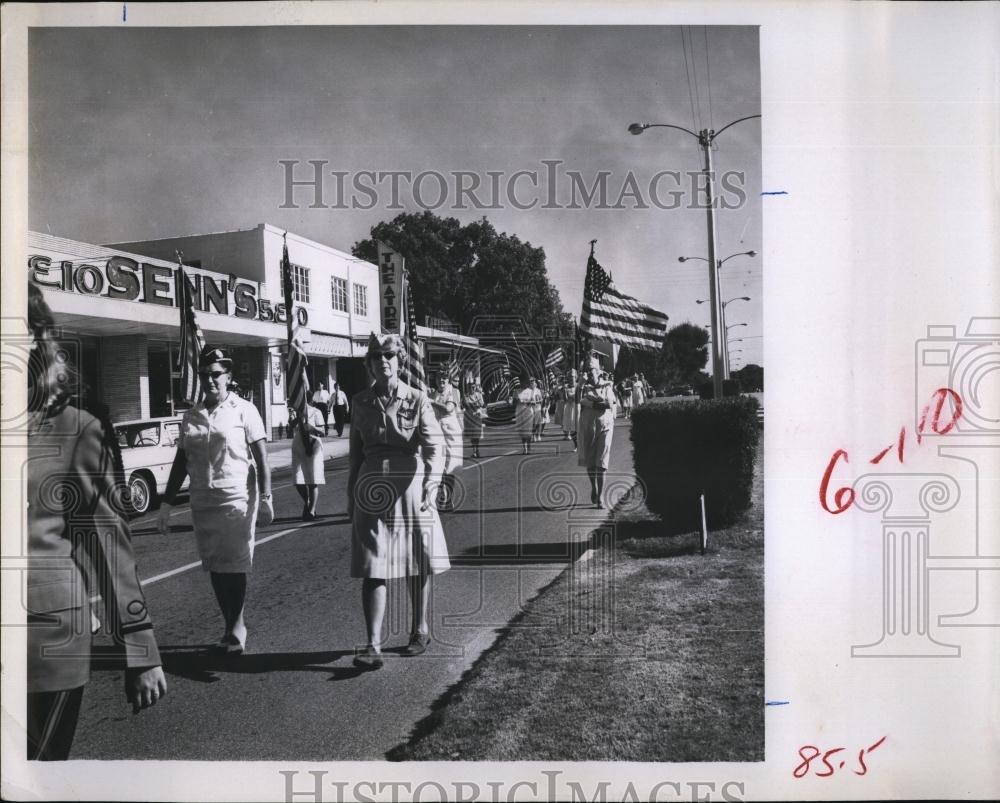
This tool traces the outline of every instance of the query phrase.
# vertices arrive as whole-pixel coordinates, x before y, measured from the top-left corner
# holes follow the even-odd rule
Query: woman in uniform
[[[136,712],[156,703],[167,689],[151,621],[138,577],[126,518],[125,491],[113,430],[105,423],[70,403],[70,367],[58,360],[56,344],[51,335],[52,315],[39,288],[29,283],[28,319],[33,335],[28,370],[27,505],[27,575],[23,601],[27,614],[26,644],[27,654],[26,756],[30,760],[67,760],[74,737],[85,686],[90,676],[92,632],[85,567],[88,563],[101,582],[100,590],[116,645],[124,654],[126,697]]]
[[[371,336],[365,362],[373,384],[353,398],[348,477],[348,514],[352,519],[352,577],[362,578],[362,602],[367,632],[367,648],[355,656],[354,665],[366,669],[379,669],[383,664],[381,646],[388,580],[406,576],[411,602],[411,634],[404,655],[423,654],[431,638],[427,617],[431,576],[450,569],[447,547],[435,503],[441,471],[441,428],[428,396],[398,380],[399,358],[405,346],[398,335]]]
[[[316,509],[318,498],[318,485],[325,485],[324,448],[321,438],[325,431],[325,423],[322,411],[317,407],[307,402],[306,411],[306,441],[298,427],[293,428],[291,454],[292,462],[293,482],[304,504],[302,516],[303,521],[312,521],[317,518]]]
[[[431,394],[430,399],[438,420],[442,434],[442,451],[444,458],[441,494],[438,505],[439,510],[448,511],[453,509],[453,498],[455,481],[454,472],[463,465],[463,452],[461,410],[461,394],[451,383],[446,373],[442,371],[437,378],[437,390]]]
[[[572,438],[575,451],[577,447],[578,407],[578,372],[571,368],[566,373],[563,388],[563,402],[562,425],[565,440]]]
[[[464,409],[474,457],[480,458],[479,446],[485,434],[485,425],[487,414],[485,398],[480,382],[471,384],[466,394]]]
[[[257,520],[266,527],[273,519],[270,472],[266,447],[266,431],[256,407],[228,390],[233,362],[223,349],[206,347],[200,356],[199,371],[204,397],[184,414],[175,455],[159,516],[158,529],[165,534],[169,525],[170,511],[184,478],[190,474],[190,503],[195,538],[203,569],[210,573],[212,586],[224,620],[224,633],[216,647],[233,656],[244,653],[247,635],[244,613],[248,575],[251,570]]]
[[[534,437],[536,426],[536,420],[540,415],[540,409],[542,397],[541,392],[537,387],[537,379],[525,377],[526,386],[516,394],[517,407],[516,412],[516,425],[519,432],[523,448],[523,454],[530,454],[530,444]]]
[[[599,358],[596,353],[591,355],[587,375],[581,384],[578,435],[579,440],[578,465],[586,467],[591,486],[591,501],[598,508],[603,507],[604,477],[607,469],[612,441],[615,415],[615,398],[611,382],[602,376]]]

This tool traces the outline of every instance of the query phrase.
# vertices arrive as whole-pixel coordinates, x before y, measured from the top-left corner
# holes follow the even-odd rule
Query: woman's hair
[[[77,390],[78,376],[69,361],[68,354],[52,336],[51,330],[54,325],[54,319],[40,288],[30,281],[28,287],[28,323],[33,335],[35,347],[29,360],[29,388],[28,409],[40,410],[50,405],[56,406],[66,403]]]
[[[365,357],[365,365],[370,376],[372,373],[371,368],[372,360],[379,357],[383,352],[391,351],[395,353],[397,357],[403,354],[405,349],[402,338],[398,335],[394,334],[390,334],[378,336],[373,333],[369,339],[368,346]]]

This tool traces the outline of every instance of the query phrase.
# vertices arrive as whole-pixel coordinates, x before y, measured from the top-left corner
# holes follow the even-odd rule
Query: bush
[[[718,529],[733,523],[751,504],[754,459],[760,432],[757,421],[758,401],[751,396],[728,399],[665,404],[645,404],[632,412],[632,436],[635,472],[646,485],[646,505],[651,511],[660,515],[671,533],[696,531],[701,526],[699,496],[704,492],[708,528]]]
[[[739,396],[742,391],[741,385],[739,381],[735,379],[727,379],[723,381],[723,397],[732,397]],[[698,386],[696,390],[697,394],[701,399],[710,400],[714,398],[714,386],[711,380]]]

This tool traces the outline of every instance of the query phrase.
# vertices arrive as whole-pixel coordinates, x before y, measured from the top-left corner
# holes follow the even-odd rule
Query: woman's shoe
[[[591,496],[591,502],[596,505],[598,502],[598,495],[596,491],[592,489]]]
[[[365,651],[357,654],[353,660],[353,665],[357,668],[367,670],[376,670],[381,668],[384,664],[381,653],[369,646]]]
[[[410,637],[408,645],[403,650],[403,654],[407,656],[414,656],[419,655],[425,652],[430,640],[429,634],[413,633]]]

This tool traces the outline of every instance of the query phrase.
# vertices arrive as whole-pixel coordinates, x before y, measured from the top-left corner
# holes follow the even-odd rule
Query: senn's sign
[[[28,266],[31,279],[41,286],[65,292],[167,306],[177,306],[179,273],[177,269],[150,263],[141,263],[123,255],[113,255],[104,262],[80,263],[68,261],[55,261],[49,256],[36,254],[29,257]],[[279,323],[287,323],[287,310],[283,302],[274,305],[267,299],[257,297],[257,286],[233,276],[213,275],[186,267],[188,283],[195,306],[199,311]],[[308,327],[308,311],[300,306],[295,309],[300,325]]]

